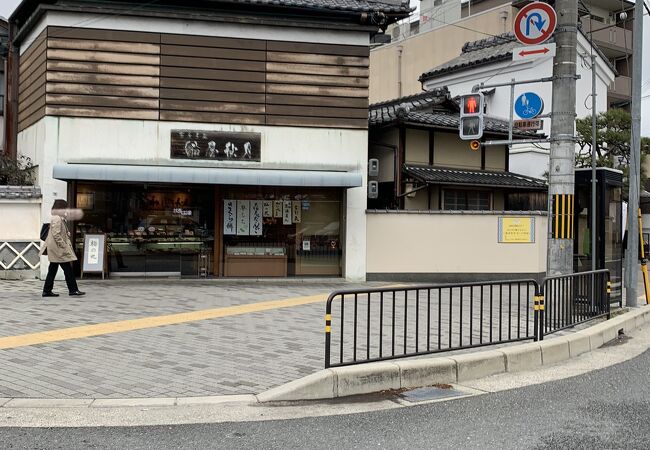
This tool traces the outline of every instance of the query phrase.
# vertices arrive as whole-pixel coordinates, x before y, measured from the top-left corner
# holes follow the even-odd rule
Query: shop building
[[[353,281],[366,278],[366,225],[368,134],[368,63],[370,34],[409,14],[408,2],[374,1],[199,2],[174,1],[143,5],[118,0],[103,3],[24,0],[9,21],[17,61],[18,94],[9,108],[17,129],[17,153],[31,157],[37,166],[37,180],[43,194],[42,220],[49,221],[49,208],[55,198],[67,198],[70,204],[84,211],[84,218],[74,223],[74,239],[81,257],[85,234],[105,234],[110,276],[342,276]]]

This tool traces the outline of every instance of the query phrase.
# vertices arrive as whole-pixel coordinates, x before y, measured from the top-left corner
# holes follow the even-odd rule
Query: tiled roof
[[[460,120],[458,104],[451,98],[446,86],[435,90],[371,105],[369,111],[369,126],[385,125],[398,121],[405,124],[425,125],[442,128],[458,129]],[[508,122],[500,119],[484,117],[484,131],[491,133],[508,135]],[[514,136],[520,137],[525,136],[529,137],[535,135],[535,132],[514,130]]]
[[[225,0],[234,3],[245,3],[253,5],[274,6],[310,9],[323,9],[343,11],[373,12],[392,13],[408,13],[414,10],[410,7],[409,0]]]
[[[465,43],[462,49],[461,55],[422,74],[419,79],[421,82],[434,77],[439,74],[446,74],[466,68],[509,59],[512,57],[512,49],[523,45],[516,41],[513,33],[505,33],[500,35],[479,40]]]
[[[2,185],[0,188],[0,199],[20,199],[41,198],[42,196],[41,191],[39,187],[31,186],[8,186]]]
[[[501,61],[512,59],[512,50],[517,47],[521,47],[524,45],[519,43],[512,32],[509,32],[475,41],[466,42],[462,48],[461,55],[424,73],[419,77],[419,81],[422,82],[443,74],[448,74],[468,68]],[[594,44],[594,48],[596,52],[607,66],[616,74],[616,70],[611,64],[608,59],[602,52],[598,46]],[[579,33],[589,41],[583,31],[579,29]],[[548,42],[554,42],[554,37],[551,37]]]
[[[500,187],[509,187],[522,189],[541,190],[546,190],[547,186],[546,182],[542,180],[510,172],[499,172],[476,170],[469,170],[437,167],[426,165],[416,165],[408,164],[404,166],[404,170],[407,174],[420,181],[429,184],[437,184],[471,186]]]

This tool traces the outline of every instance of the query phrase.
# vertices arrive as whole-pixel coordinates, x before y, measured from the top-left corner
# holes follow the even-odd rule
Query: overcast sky
[[[646,44],[644,47],[644,73],[642,78],[643,88],[643,108],[642,133],[647,136],[650,136],[650,35],[650,18],[646,14],[644,21],[644,43]],[[0,0],[0,16],[9,17],[15,8],[20,2],[20,0]],[[419,7],[419,0],[410,0],[412,6]],[[415,15],[419,14],[417,10]]]

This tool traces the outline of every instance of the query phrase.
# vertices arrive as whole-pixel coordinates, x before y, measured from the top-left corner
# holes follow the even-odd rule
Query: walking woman
[[[54,279],[60,265],[63,270],[70,297],[71,296],[82,296],[86,293],[79,291],[73,272],[72,262],[77,260],[71,241],[67,223],[67,219],[69,214],[68,204],[65,200],[56,199],[52,208],[52,216],[49,231],[43,247],[41,250],[41,255],[46,251],[47,256],[50,263],[43,290],[42,297],[58,297],[59,294],[53,292]]]

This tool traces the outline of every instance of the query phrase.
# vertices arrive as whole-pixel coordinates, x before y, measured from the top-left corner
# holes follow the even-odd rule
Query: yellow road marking
[[[322,302],[327,301],[328,293],[309,296],[260,302],[234,306],[143,318],[74,327],[0,338],[0,349],[9,349],[46,343],[83,338],[107,334],[139,330],[183,323],[245,314],[250,313]]]

